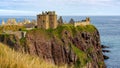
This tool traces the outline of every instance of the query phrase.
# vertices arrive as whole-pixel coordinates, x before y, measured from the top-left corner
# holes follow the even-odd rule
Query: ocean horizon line
[[[5,16],[12,17],[29,17],[27,16],[34,17],[38,15],[3,15],[1,16],[0,17],[7,17]],[[120,16],[120,15],[57,15],[60,16]]]

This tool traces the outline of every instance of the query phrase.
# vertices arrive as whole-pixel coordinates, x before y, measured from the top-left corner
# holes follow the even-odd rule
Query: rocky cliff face
[[[10,34],[0,34],[0,42],[1,42],[8,45],[10,48],[13,48],[18,51],[21,51],[22,48],[20,44],[20,41],[17,36]]]
[[[53,63],[57,65],[65,65],[63,64],[73,65],[73,63],[75,68],[79,68],[83,67],[84,68],[103,68],[107,67],[105,65],[103,56],[102,51],[100,44],[100,38],[98,30],[93,26],[92,25],[88,25],[88,26],[75,27],[71,26],[63,26],[59,27],[56,29],[47,29],[49,30],[40,29],[32,30],[27,32],[26,37],[24,40],[23,44],[22,44],[24,48],[25,52],[27,52],[32,55],[36,55],[40,57],[41,58],[45,59],[45,60]]]
[[[100,38],[99,33],[95,27],[94,26],[82,27],[84,30],[80,29],[82,28],[76,27],[77,28],[70,27],[64,26],[66,27],[59,27],[58,29],[54,30],[48,30],[47,33],[45,31],[41,30],[34,30],[27,33],[26,37],[27,43],[26,41],[27,47],[28,48],[24,50],[28,51],[30,54],[35,55],[36,55],[43,58],[47,61],[52,62],[58,65],[61,64],[74,64],[78,67],[82,67],[86,66],[86,68],[105,68],[104,60],[102,52],[100,45]]]

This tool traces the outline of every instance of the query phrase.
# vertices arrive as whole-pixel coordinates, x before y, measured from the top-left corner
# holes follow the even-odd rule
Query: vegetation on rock
[[[14,31],[25,30],[25,27],[16,25],[8,25],[4,26],[0,26],[0,32],[7,31]]]

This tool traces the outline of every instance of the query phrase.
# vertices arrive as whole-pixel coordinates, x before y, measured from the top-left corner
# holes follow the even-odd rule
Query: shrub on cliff
[[[9,31],[10,30],[15,31],[19,31],[21,29],[22,30],[26,28],[24,26],[12,25],[7,25],[5,26],[0,26],[0,31]]]

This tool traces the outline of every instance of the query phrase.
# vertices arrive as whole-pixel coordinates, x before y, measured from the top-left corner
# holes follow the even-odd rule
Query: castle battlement
[[[46,12],[41,12],[43,13],[38,15],[56,15],[55,11],[44,11]]]

